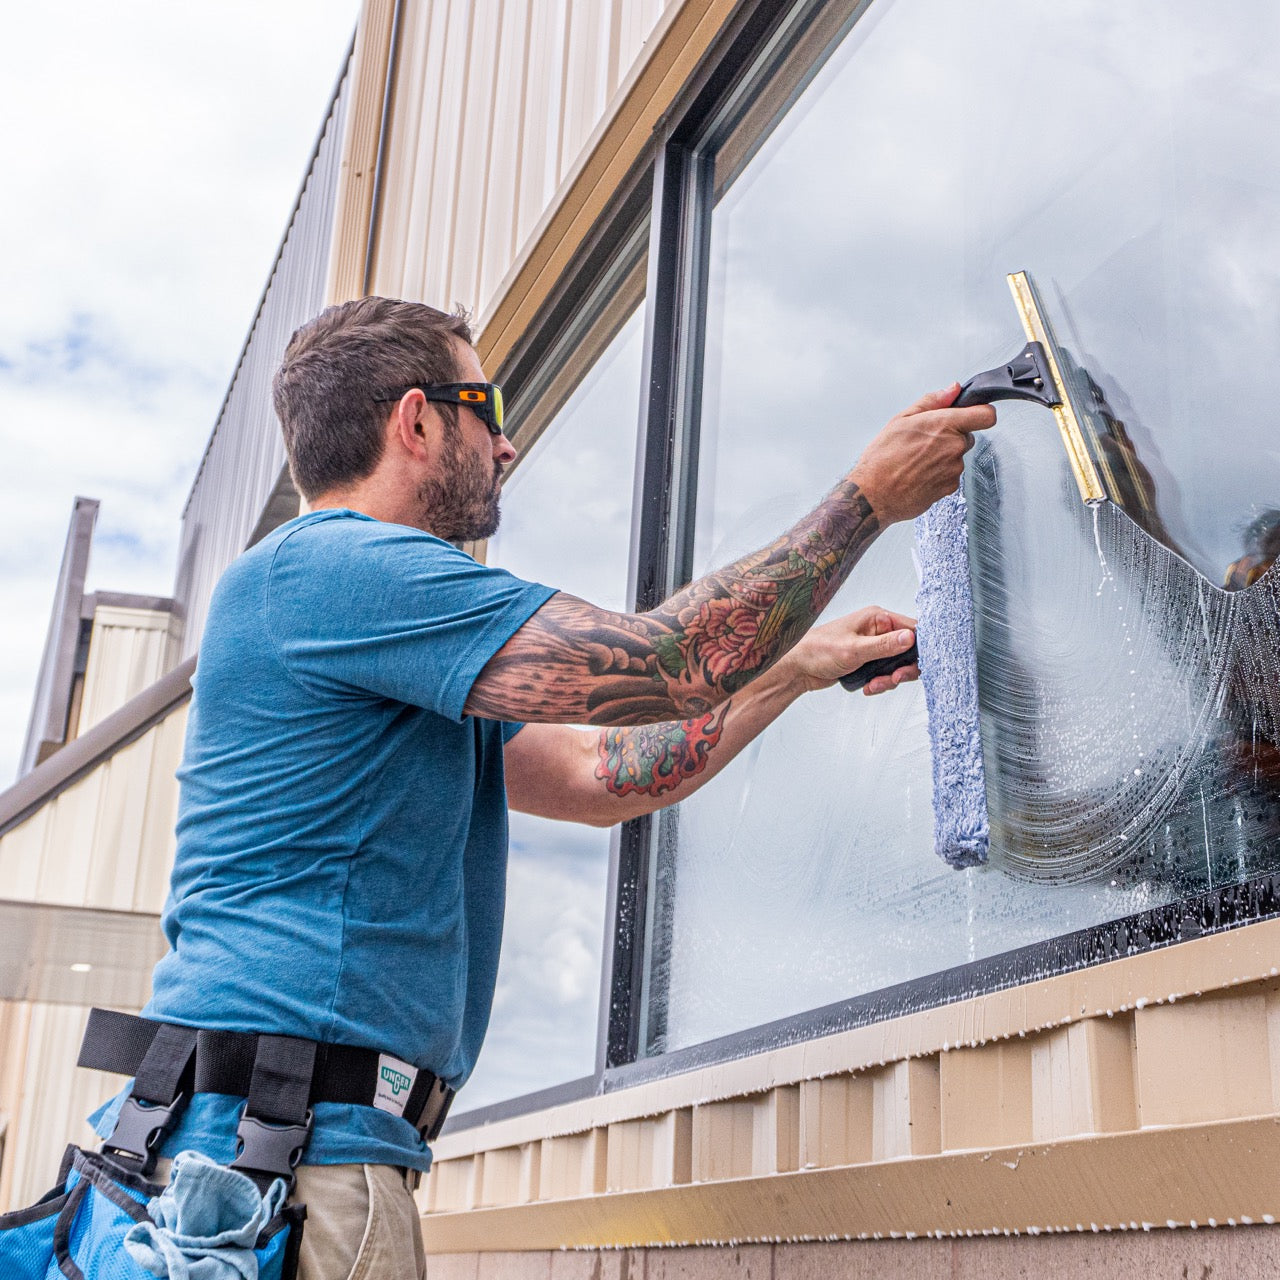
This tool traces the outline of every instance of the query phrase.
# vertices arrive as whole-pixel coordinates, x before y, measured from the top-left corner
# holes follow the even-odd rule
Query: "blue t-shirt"
[[[484,565],[431,535],[345,510],[326,510],[291,520],[230,566],[214,593],[197,667],[183,763],[173,878],[162,921],[171,949],[157,967],[145,1016],[184,1025],[271,1033],[369,1047],[435,1073],[457,1088],[467,1079],[486,1033],[495,982],[503,914],[507,829],[502,745],[520,727],[464,716],[463,705],[482,666],[554,592]],[[373,1162],[427,1169],[431,1155],[407,1120],[373,1107],[320,1104],[306,1162]],[[163,1150],[166,1156],[193,1145],[215,1158],[231,1159],[240,1099],[198,1094]],[[105,1135],[118,1112],[119,1099],[94,1119]]]

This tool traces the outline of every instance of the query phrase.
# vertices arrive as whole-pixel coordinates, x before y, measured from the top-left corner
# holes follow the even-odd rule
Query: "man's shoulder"
[[[383,550],[395,552],[411,546],[421,554],[435,553],[447,557],[462,556],[460,550],[432,535],[406,525],[396,525],[343,508],[307,512],[272,531],[246,555],[259,550],[263,556],[274,559],[281,555],[331,559],[346,556],[363,556]]]

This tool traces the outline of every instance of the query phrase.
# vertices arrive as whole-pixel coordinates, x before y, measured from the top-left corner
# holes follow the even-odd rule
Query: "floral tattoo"
[[[609,725],[636,725],[694,719],[710,711],[774,663],[800,639],[830,601],[881,528],[876,515],[856,483],[846,478],[807,516],[770,545],[696,581],[648,613],[624,614],[603,610],[563,593],[552,597],[488,663],[465,706],[469,713],[497,718]]]
[[[636,794],[657,797],[680,786],[684,782],[702,772],[706,766],[710,752],[720,740],[728,707],[727,703],[713,712],[692,720],[627,728],[610,728],[600,735],[595,776],[603,781],[607,790],[620,797]]]

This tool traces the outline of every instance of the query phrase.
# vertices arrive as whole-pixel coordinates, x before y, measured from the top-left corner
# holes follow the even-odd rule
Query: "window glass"
[[[513,812],[510,816],[510,853],[504,937],[491,1026],[473,1077],[461,1098],[468,1110],[589,1075],[594,1071],[611,831],[545,820]],[[488,547],[487,561],[612,609],[625,609],[638,422],[642,335],[641,311],[633,313],[514,469],[504,487],[501,528]]]
[[[1280,459],[1270,378],[1280,312],[1280,10],[1231,0],[1210,8],[1191,0],[958,6],[943,0],[875,0],[775,127],[725,145],[712,231],[694,571],[699,573],[764,543],[815,502],[887,418],[922,392],[1007,360],[1024,342],[1004,274],[1031,271],[1062,341],[1091,375],[1119,422],[1112,456],[1129,469],[1129,514],[1082,506],[1051,414],[1031,404],[1006,404],[967,468],[993,850],[988,867],[955,873],[933,858],[928,726],[919,687],[869,700],[836,690],[803,699],[664,827],[649,964],[645,1050],[673,1049],[1104,922],[1274,868],[1280,843],[1277,576],[1264,570],[1280,547]],[[910,526],[882,535],[831,608],[833,615],[872,601],[910,613],[917,579]]]

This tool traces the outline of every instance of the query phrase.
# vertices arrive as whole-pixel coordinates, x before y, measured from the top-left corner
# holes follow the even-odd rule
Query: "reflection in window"
[[[474,1075],[462,1097],[468,1109],[589,1075],[594,1072],[610,831],[512,814],[506,919],[492,1023]],[[625,610],[643,335],[640,310],[625,323],[504,485],[501,531],[489,542],[487,562],[566,591],[606,608]]]
[[[672,1049],[1106,921],[1275,868],[1279,842],[1278,572],[1273,570],[1280,473],[1269,372],[1280,327],[1280,12],[1231,0],[1211,10],[1193,0],[1033,7],[1002,0],[976,8],[932,0],[876,0],[770,134],[729,140],[713,222],[695,557],[697,573],[764,542],[815,501],[890,415],[921,392],[1007,359],[1024,341],[1003,279],[1008,270],[1033,272],[1061,338],[1098,386],[1130,452],[1131,515],[1081,506],[1051,415],[1029,404],[1006,405],[969,467],[987,761],[995,844],[988,868],[954,873],[932,859],[927,726],[918,688],[869,701],[834,691],[803,700],[668,825],[658,868],[645,1049]],[[915,585],[910,528],[894,528],[874,546],[831,611],[871,601],[910,611]]]

